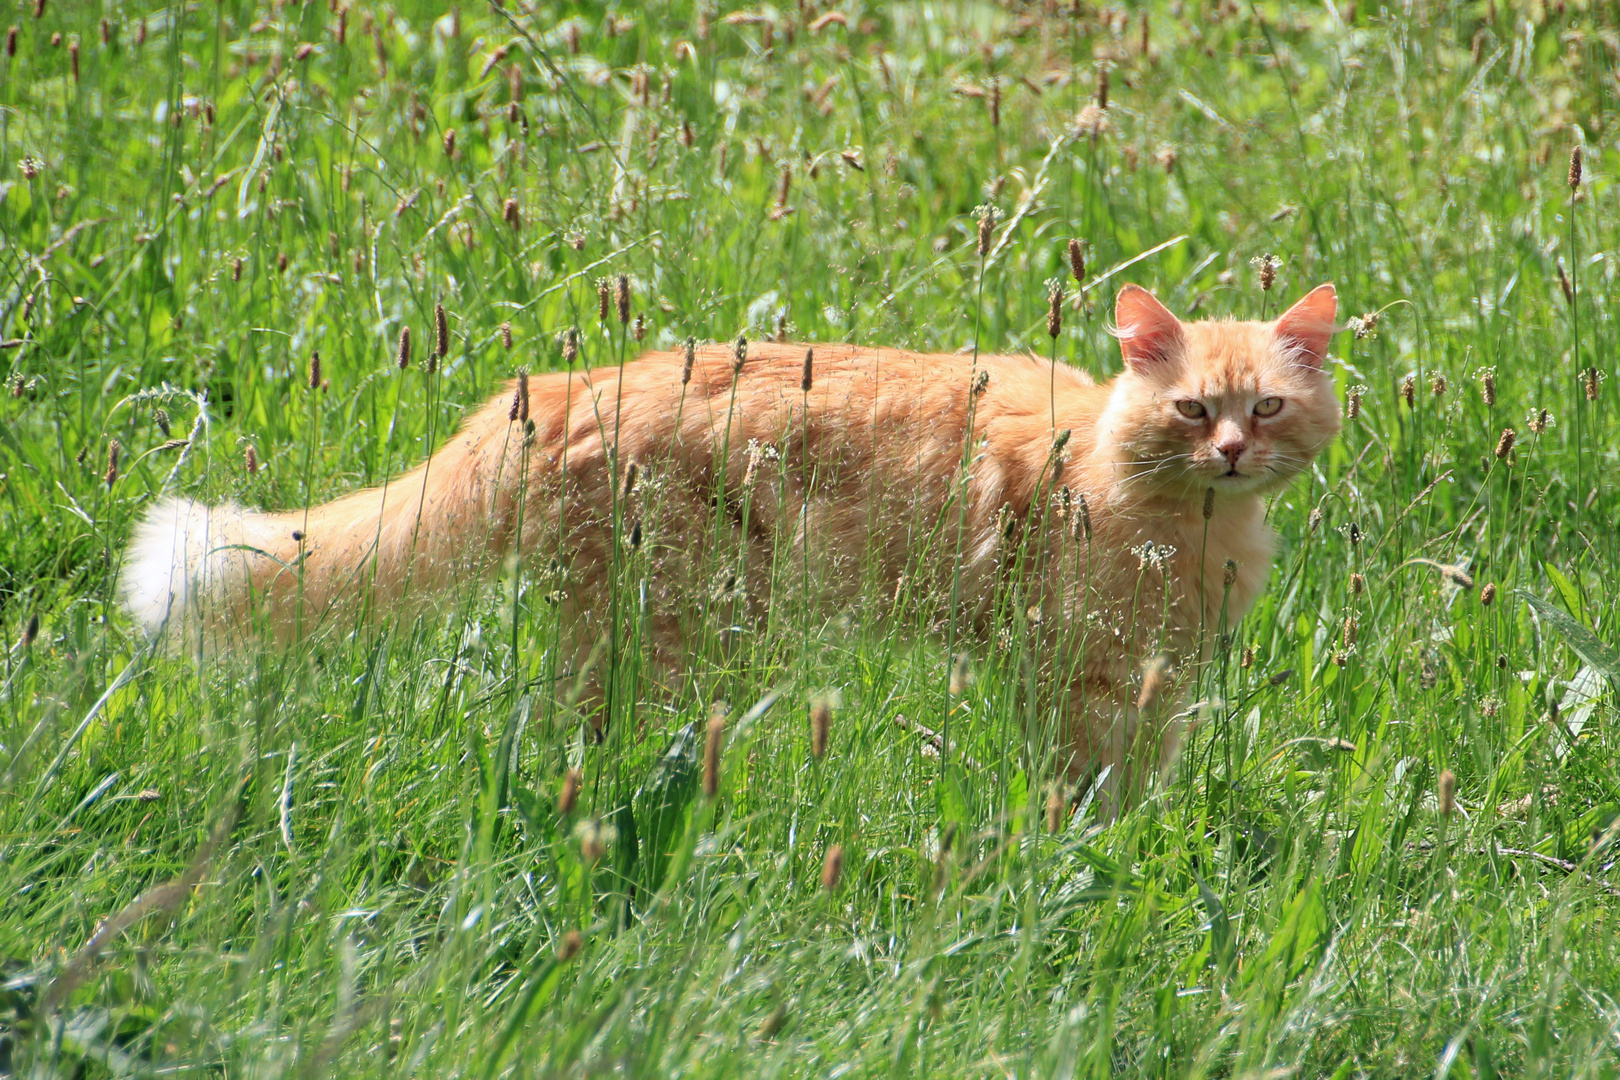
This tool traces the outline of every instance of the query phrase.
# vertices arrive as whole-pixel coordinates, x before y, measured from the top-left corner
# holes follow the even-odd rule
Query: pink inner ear
[[[1173,356],[1183,340],[1182,326],[1179,320],[1148,291],[1129,284],[1117,296],[1115,317],[1118,328],[1122,353],[1126,362],[1134,369],[1141,370],[1148,365],[1166,360]]]
[[[1314,366],[1320,367],[1326,356],[1334,329],[1337,309],[1336,291],[1332,284],[1323,284],[1309,293],[1278,318],[1274,328],[1277,337],[1288,344],[1299,347],[1305,354],[1304,358]]]

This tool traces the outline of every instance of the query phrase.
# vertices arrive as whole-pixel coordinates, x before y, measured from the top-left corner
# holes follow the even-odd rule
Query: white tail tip
[[[217,589],[233,566],[243,566],[242,555],[231,547],[242,543],[246,531],[243,511],[232,503],[212,508],[193,500],[167,499],[155,504],[131,536],[120,582],[122,604],[149,635],[159,634],[166,625],[182,623],[204,592]]]

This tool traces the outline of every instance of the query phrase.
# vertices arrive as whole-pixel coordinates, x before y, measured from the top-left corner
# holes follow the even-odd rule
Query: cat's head
[[[1125,366],[1105,416],[1103,436],[1117,449],[1122,481],[1133,489],[1196,496],[1213,487],[1219,494],[1262,493],[1288,484],[1332,439],[1340,429],[1340,409],[1331,380],[1322,370],[1338,309],[1334,286],[1321,284],[1272,322],[1216,321],[1182,322],[1145,289],[1125,285],[1116,301],[1116,320]]]

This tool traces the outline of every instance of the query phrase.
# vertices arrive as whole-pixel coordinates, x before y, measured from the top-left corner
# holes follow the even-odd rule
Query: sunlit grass
[[[21,1074],[476,1075],[620,1071],[642,1075],[1614,1075],[1619,1024],[1614,892],[1617,474],[1611,314],[1615,23],[1602,9],[1416,4],[1405,14],[1277,5],[1098,10],[961,3],[798,9],[385,4],[127,7],[12,0],[16,54],[0,60],[0,507],[0,1029],[0,1070]],[[1049,830],[1049,725],[1028,704],[1029,652],[1014,632],[978,652],[953,698],[947,636],[924,609],[906,626],[788,603],[742,645],[707,623],[704,662],[674,694],[654,692],[641,638],[615,643],[614,708],[598,745],[561,662],[543,559],[457,592],[419,618],[328,630],[297,646],[153,651],[112,603],[121,549],[144,507],[166,490],[282,510],[380,481],[417,462],[513,373],[561,368],[570,327],[586,367],[686,341],[769,337],[1039,353],[1105,376],[1119,363],[1105,324],[1115,286],[1134,280],[1193,317],[1261,317],[1327,279],[1357,321],[1335,340],[1336,378],[1355,415],[1313,472],[1270,508],[1284,544],[1266,594],[1196,679],[1194,730],[1165,789],[1106,829],[1084,797]],[[1089,265],[1055,341],[1047,335],[1048,288],[1079,237]],[[716,798],[704,794],[704,728],[715,698],[731,704]],[[597,316],[597,282],[622,273],[644,328]],[[809,711],[836,701],[818,758]],[[1274,289],[1262,292],[1251,259],[1280,257]],[[986,206],[998,222],[982,259],[975,230]],[[1459,809],[1442,816],[1438,787],[1449,769]],[[918,730],[947,728],[948,764]],[[637,564],[625,558],[620,599],[633,603]],[[1586,154],[1573,198],[1568,155]]]

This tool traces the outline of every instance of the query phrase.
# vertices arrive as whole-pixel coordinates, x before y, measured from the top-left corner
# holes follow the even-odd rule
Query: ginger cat
[[[1274,542],[1262,500],[1302,472],[1340,429],[1340,408],[1322,368],[1337,314],[1333,285],[1319,286],[1273,322],[1180,321],[1143,288],[1124,286],[1115,307],[1125,370],[1105,386],[1070,368],[1025,356],[924,355],[882,348],[766,344],[650,353],[619,368],[550,373],[513,381],[422,466],[388,483],[306,510],[266,513],[171,499],[157,505],[132,538],[121,585],[125,604],[150,633],[181,620],[223,632],[252,610],[285,637],[340,615],[391,614],[519,556],[544,577],[548,600],[561,605],[575,664],[598,658],[615,615],[613,577],[629,585],[649,640],[656,666],[678,678],[698,641],[767,619],[773,603],[795,596],[832,613],[865,597],[918,605],[939,626],[954,614],[981,641],[1009,626],[1041,659],[1046,704],[1061,713],[1060,760],[1075,780],[1104,765],[1104,813],[1117,809],[1131,762],[1162,759],[1173,744],[1174,685],[1161,679],[1163,657],[1188,665],[1205,657],[1216,627],[1248,612],[1269,574]]]

